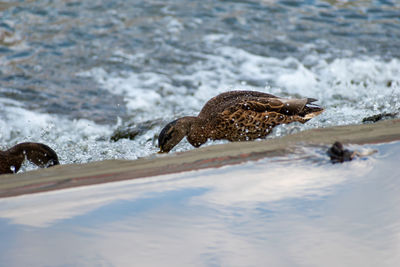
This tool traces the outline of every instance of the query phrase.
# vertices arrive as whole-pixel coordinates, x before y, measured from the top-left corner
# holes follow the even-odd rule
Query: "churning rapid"
[[[157,152],[157,138],[160,131],[168,122],[183,116],[195,116],[210,98],[228,90],[256,90],[287,98],[313,97],[326,111],[303,125],[297,123],[276,127],[270,138],[311,128],[362,123],[363,118],[380,113],[398,113],[400,108],[400,51],[397,44],[400,39],[400,1],[341,1],[331,0],[291,1],[281,0],[259,1],[100,1],[54,1],[40,0],[0,4],[0,128],[0,149],[4,150],[19,142],[40,142],[49,145],[57,152],[61,164],[78,163],[108,159],[135,159]],[[132,139],[110,140],[115,130],[129,126],[136,131]],[[183,141],[172,152],[193,149],[187,141]]]

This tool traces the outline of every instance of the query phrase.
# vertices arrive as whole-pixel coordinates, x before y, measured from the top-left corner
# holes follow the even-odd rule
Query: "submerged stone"
[[[121,126],[116,129],[110,138],[110,140],[115,141],[115,142],[121,139],[127,139],[134,140],[136,136],[140,135],[148,131],[154,127],[160,125],[162,125],[163,121],[161,120],[149,120],[143,122],[137,123],[133,122],[126,125]]]
[[[370,122],[374,123],[380,120],[385,119],[395,118],[399,113],[394,112],[392,113],[382,113],[367,117],[363,118],[362,122],[364,123],[368,123]]]

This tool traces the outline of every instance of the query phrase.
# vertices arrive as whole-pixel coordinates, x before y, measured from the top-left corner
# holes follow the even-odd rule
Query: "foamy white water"
[[[154,73],[109,73],[98,67],[82,74],[95,78],[104,88],[114,94],[122,95],[133,118],[140,120],[146,120],[163,117],[171,119],[184,114],[196,114],[207,100],[220,93],[230,90],[254,90],[266,92],[281,96],[296,97],[311,97],[319,99],[319,103],[326,108],[327,112],[318,118],[318,126],[338,125],[360,123],[363,117],[382,112],[397,112],[400,107],[400,62],[397,58],[387,62],[376,58],[342,58],[329,62],[316,54],[305,58],[305,63],[291,57],[283,60],[255,55],[240,49],[229,47],[222,47],[217,55],[204,55],[204,60],[189,66],[190,74],[177,74],[170,76]],[[199,86],[192,94],[184,87],[174,87],[172,81],[188,81]]]

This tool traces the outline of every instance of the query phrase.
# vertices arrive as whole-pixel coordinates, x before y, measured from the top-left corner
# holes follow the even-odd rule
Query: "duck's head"
[[[161,150],[157,153],[167,153],[171,150],[187,135],[189,128],[189,126],[184,119],[185,118],[181,118],[173,121],[167,124],[162,130],[159,135],[158,140],[158,146]]]

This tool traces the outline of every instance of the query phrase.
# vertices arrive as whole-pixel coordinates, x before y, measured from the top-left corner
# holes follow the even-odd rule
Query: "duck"
[[[327,155],[330,157],[331,163],[335,164],[350,161],[358,157],[360,158],[369,156],[377,152],[377,150],[373,149],[366,150],[362,151],[355,151],[349,150],[344,148],[344,145],[339,141],[337,141],[333,143],[333,144],[327,151]]]
[[[227,140],[232,142],[241,141],[249,141],[264,138],[270,133],[275,126],[295,122],[305,123],[325,110],[314,103],[317,99],[312,98],[290,99],[278,97],[267,93],[255,91],[229,91],[220,94],[212,98],[206,103],[197,116],[187,116],[179,118],[167,124],[161,131],[158,138],[159,153],[168,153],[186,136],[189,143],[195,147],[199,147],[209,140]]]
[[[343,144],[341,142],[337,141],[328,149],[327,153],[330,158],[332,163],[342,163],[346,161],[352,161],[359,153],[356,151],[352,151],[344,148]]]
[[[18,172],[22,164],[25,159],[29,160],[32,163],[41,168],[54,166],[59,164],[58,156],[55,151],[48,146],[42,143],[24,142],[16,145],[5,151],[0,151],[0,174],[10,174]]]

